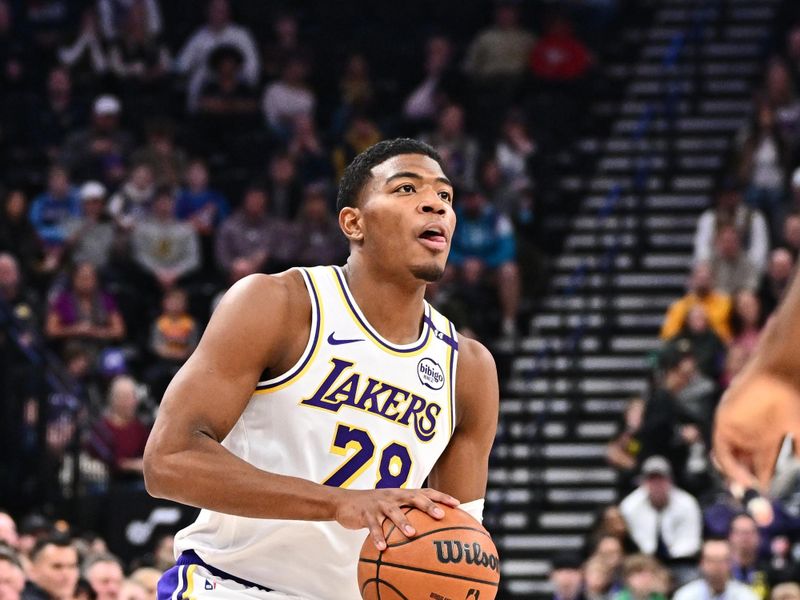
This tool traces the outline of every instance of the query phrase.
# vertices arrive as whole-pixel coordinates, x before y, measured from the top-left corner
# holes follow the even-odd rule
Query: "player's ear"
[[[362,224],[361,213],[359,209],[354,207],[344,207],[339,214],[339,223],[342,231],[349,241],[356,242],[362,242],[364,237]]]

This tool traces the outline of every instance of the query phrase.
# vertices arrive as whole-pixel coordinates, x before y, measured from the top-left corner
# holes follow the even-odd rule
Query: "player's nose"
[[[447,203],[439,197],[438,193],[434,191],[430,191],[422,195],[422,198],[418,206],[419,210],[424,213],[435,213],[443,216],[447,210]]]

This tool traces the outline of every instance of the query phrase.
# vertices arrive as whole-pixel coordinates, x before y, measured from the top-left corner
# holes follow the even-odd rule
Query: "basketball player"
[[[720,468],[739,492],[749,490],[763,494],[768,493],[775,474],[776,462],[785,437],[790,433],[794,439],[794,454],[800,453],[800,279],[796,275],[783,300],[764,329],[753,357],[732,383],[722,399],[717,410],[714,427],[714,457]]]
[[[439,519],[444,515],[435,502],[458,507],[481,519],[487,478],[488,457],[497,424],[498,388],[495,365],[489,352],[477,342],[458,336],[450,322],[424,301],[425,285],[442,277],[455,225],[452,185],[443,172],[441,159],[431,147],[413,140],[400,139],[378,143],[358,156],[344,172],[337,199],[340,225],[352,251],[345,266],[294,269],[275,276],[253,275],[234,285],[218,306],[198,347],[167,389],[143,459],[146,484],[151,494],[203,508],[196,522],[176,535],[177,567],[163,576],[158,588],[160,600],[250,594],[266,598],[301,598],[307,600],[358,600],[357,558],[367,530],[379,551],[387,547],[380,524],[387,518],[410,536],[415,534],[404,514],[404,505],[416,507]],[[419,489],[427,477],[432,489]]]

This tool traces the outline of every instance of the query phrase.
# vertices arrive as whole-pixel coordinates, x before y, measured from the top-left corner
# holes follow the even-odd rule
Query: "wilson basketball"
[[[440,505],[446,516],[438,521],[417,508],[407,507],[403,509],[409,521],[418,534],[413,538],[407,538],[396,525],[387,519],[383,526],[388,548],[381,553],[376,549],[370,535],[365,541],[359,557],[358,576],[359,589],[364,600],[490,600],[495,598],[500,578],[498,553],[490,536],[484,527],[464,511]]]

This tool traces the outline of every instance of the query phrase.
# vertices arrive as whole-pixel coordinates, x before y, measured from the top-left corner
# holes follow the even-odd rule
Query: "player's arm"
[[[488,478],[488,459],[496,433],[499,405],[499,393],[496,367],[492,356],[486,348],[478,342],[460,336],[456,388],[456,427],[451,441],[430,474],[429,481],[432,487],[458,498],[464,503],[484,499]]]
[[[743,371],[734,380],[720,401],[714,424],[714,453],[717,463],[730,480],[745,488],[759,488],[764,492],[771,480],[782,440],[786,434],[793,433],[796,441],[800,441],[800,326],[800,279],[796,275],[786,296],[763,331],[754,355]]]
[[[221,443],[244,411],[264,368],[284,369],[297,358],[297,345],[306,346],[305,334],[310,330],[310,301],[300,274],[290,272],[279,276],[252,275],[234,285],[217,308],[196,350],[173,379],[166,392],[144,454],[144,472],[147,489],[153,495],[212,510],[246,517],[309,520],[336,520],[349,529],[370,528],[379,548],[383,538],[380,525],[386,516],[402,526],[408,524],[399,506],[409,503],[436,516],[434,500],[457,505],[455,500],[432,490],[385,490],[351,491],[321,485],[304,479],[275,474],[258,469],[227,450]]]

